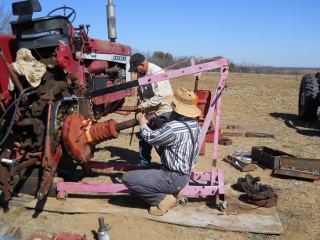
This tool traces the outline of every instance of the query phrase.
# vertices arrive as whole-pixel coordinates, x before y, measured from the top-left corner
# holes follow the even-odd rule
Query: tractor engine
[[[72,23],[76,16],[75,9],[65,6],[54,9],[44,17],[32,18],[33,12],[40,12],[42,8],[38,0],[28,0],[12,3],[13,14],[19,17],[11,23],[13,35],[0,35],[0,76],[1,80],[0,87],[0,189],[4,195],[5,202],[10,199],[13,188],[13,176],[18,175],[22,176],[29,167],[39,167],[41,172],[37,194],[38,199],[42,199],[48,192],[64,149],[62,138],[62,126],[67,116],[74,114],[79,114],[85,118],[95,120],[114,112],[122,106],[126,96],[131,95],[131,89],[124,89],[114,93],[106,94],[88,99],[84,96],[89,92],[122,84],[131,81],[131,75],[128,71],[132,47],[115,42],[116,36],[114,25],[114,6],[111,0],[107,6],[109,30],[109,41],[95,39],[88,36],[90,24],[74,27]],[[37,73],[35,63],[45,68],[38,82],[31,81]],[[20,52],[27,52],[31,54],[20,61],[16,61]],[[28,62],[31,58],[33,65],[27,69],[23,63]],[[58,15],[59,11],[63,12],[68,14]],[[16,71],[20,67],[22,71]]]

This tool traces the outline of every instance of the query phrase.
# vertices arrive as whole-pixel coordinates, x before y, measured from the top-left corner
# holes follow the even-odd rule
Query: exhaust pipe
[[[117,39],[116,24],[115,7],[115,5],[113,5],[113,1],[112,0],[108,0],[107,11],[107,15],[108,33],[108,37],[110,41],[115,42],[116,37]]]

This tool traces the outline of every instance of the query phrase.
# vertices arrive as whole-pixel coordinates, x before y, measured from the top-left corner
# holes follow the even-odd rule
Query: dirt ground
[[[111,227],[109,235],[111,240],[119,240],[128,239],[132,240],[145,239],[165,240],[174,239],[186,239],[203,240],[208,239],[269,240],[320,239],[319,218],[320,220],[319,180],[313,181],[276,175],[273,175],[271,170],[258,167],[255,171],[249,173],[255,176],[260,176],[263,183],[271,185],[276,191],[279,197],[276,208],[285,232],[281,235],[254,234],[247,232],[237,232],[187,227],[153,221],[131,215],[129,211],[121,214],[63,214],[44,211],[40,212],[22,207],[11,205],[8,213],[0,213],[0,227],[7,227],[20,226],[24,240],[34,233],[50,236],[54,233],[67,232],[81,235],[87,233],[87,239],[94,239],[93,231],[98,231],[98,217],[104,217],[106,223]],[[221,132],[259,132],[273,134],[275,138],[263,138],[239,136],[228,137],[232,140],[232,145],[224,146],[219,144],[218,151],[217,166],[224,170],[225,184],[235,184],[239,177],[244,177],[246,173],[241,172],[222,160],[224,156],[232,154],[236,151],[250,152],[253,146],[264,146],[282,151],[300,158],[320,158],[320,145],[318,127],[317,122],[304,122],[297,119],[297,106],[300,81],[301,76],[285,75],[264,75],[231,73],[227,81],[227,88],[223,91],[221,115]],[[98,144],[94,159],[104,161],[113,161],[134,164],[138,164],[138,139],[134,137],[129,147],[131,128],[122,131],[118,139]],[[199,163],[194,170],[207,172],[211,170],[212,158],[212,143],[206,143],[206,154],[199,156]],[[214,91],[218,78],[218,73],[203,73],[199,82],[199,89]],[[171,80],[174,89],[182,85],[190,89],[194,89],[194,77],[186,77]],[[118,121],[133,118],[132,114],[125,117],[113,114],[104,119],[112,117]],[[238,126],[245,126],[247,130],[235,129],[227,129],[227,125]],[[127,104],[136,102],[134,96],[127,99]],[[153,151],[153,162],[159,161],[158,156]],[[98,181],[108,181],[100,177]],[[146,205],[142,211],[147,211]],[[135,132],[140,131],[137,126]]]

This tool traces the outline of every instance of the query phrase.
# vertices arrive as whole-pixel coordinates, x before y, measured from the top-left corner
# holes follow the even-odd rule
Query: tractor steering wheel
[[[52,13],[56,12],[56,11],[64,9],[62,10],[66,11],[64,10],[68,9],[72,12],[68,15],[67,15],[68,20],[72,23],[74,22],[72,21],[74,21],[76,17],[76,13],[74,9],[70,7],[63,6],[63,7],[56,8],[52,10],[52,11],[47,14],[47,17],[52,16]],[[64,16],[66,16],[65,14],[67,13],[64,12]],[[74,16],[71,18],[73,19],[69,20],[71,17],[72,16]]]

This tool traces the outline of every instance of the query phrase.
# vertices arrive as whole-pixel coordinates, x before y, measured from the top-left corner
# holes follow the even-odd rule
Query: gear
[[[243,178],[239,178],[237,182],[237,187],[241,190],[245,192],[245,191],[251,187],[256,185],[257,183],[257,182],[261,181],[261,178],[259,177],[255,177],[255,178],[250,174],[245,174],[247,175]]]
[[[246,193],[250,202],[258,206],[269,207],[267,208],[272,207],[277,205],[278,197],[277,195],[271,186],[264,184],[258,184],[260,185],[256,185],[252,186],[246,190]]]

